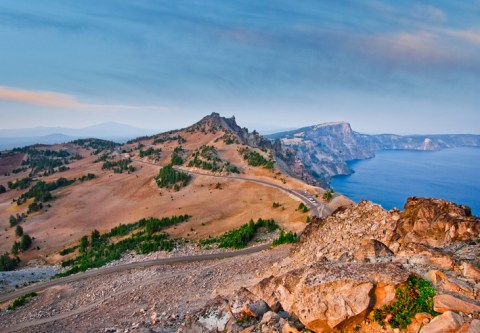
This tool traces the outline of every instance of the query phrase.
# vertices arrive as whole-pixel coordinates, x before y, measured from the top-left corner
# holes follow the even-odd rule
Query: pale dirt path
[[[13,312],[3,313],[0,319],[0,332],[40,333],[61,332],[104,332],[108,328],[123,331],[148,328],[160,332],[174,332],[184,321],[186,317],[196,312],[216,296],[228,295],[242,287],[250,287],[271,274],[271,267],[287,256],[291,246],[279,246],[270,250],[208,262],[204,261],[176,264],[114,273],[97,278],[87,279],[48,289],[26,305]],[[176,315],[176,319],[168,320],[172,315]],[[153,315],[157,322],[151,322]]]
[[[271,246],[267,244],[249,248],[243,250],[217,253],[166,258],[152,260],[141,262],[136,262],[109,267],[94,269],[84,272],[60,278],[37,283],[15,291],[0,295],[0,303],[25,295],[32,292],[36,292],[54,286],[73,282],[85,279],[91,277],[95,277],[116,272],[134,269],[151,267],[157,265],[171,264],[203,261],[228,258],[256,253],[267,249]]]
[[[121,296],[130,292],[142,285],[142,286],[154,283],[158,283],[160,279],[161,280],[167,280],[173,277],[180,275],[180,273],[169,273],[165,274],[162,274],[161,278],[155,277],[142,281],[133,284],[129,287],[113,293],[110,295],[104,298],[87,305],[79,307],[74,310],[62,313],[57,314],[46,318],[31,320],[19,323],[15,325],[6,328],[1,332],[5,333],[9,333],[35,326],[41,325],[60,320],[86,312],[92,310],[98,306],[104,303],[108,300]],[[219,263],[214,263],[203,267],[206,268],[210,268],[219,265]]]

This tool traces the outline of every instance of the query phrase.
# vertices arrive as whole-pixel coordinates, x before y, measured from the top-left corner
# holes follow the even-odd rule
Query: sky
[[[5,0],[0,2],[0,129],[42,126],[81,127],[111,121],[143,128],[163,130],[186,127],[214,111],[226,116],[235,115],[238,124],[267,133],[333,121],[349,121],[355,131],[367,133],[423,134],[428,133],[480,133],[480,0],[459,1],[340,1],[198,0],[167,1],[153,0],[63,0]]]

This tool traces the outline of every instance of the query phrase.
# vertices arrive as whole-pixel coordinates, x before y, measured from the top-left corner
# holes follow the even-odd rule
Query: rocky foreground
[[[472,216],[469,208],[441,200],[410,198],[402,212],[396,210],[388,211],[366,200],[352,207],[338,210],[326,219],[314,219],[302,234],[300,242],[293,247],[283,246],[251,255],[213,261],[168,265],[108,274],[46,289],[17,310],[0,312],[0,332],[7,332],[293,332],[470,332],[480,332],[480,219]]]
[[[273,266],[266,278],[249,288],[242,288],[235,293],[214,298],[202,309],[194,314],[179,328],[179,332],[392,332],[480,332],[480,219],[471,215],[470,208],[441,200],[432,199],[410,198],[402,212],[397,210],[387,211],[369,201],[363,201],[351,208],[337,211],[326,219],[315,219],[304,232],[300,242],[291,252],[289,256]]]

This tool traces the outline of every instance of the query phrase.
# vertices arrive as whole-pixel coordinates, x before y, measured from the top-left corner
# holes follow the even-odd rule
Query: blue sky
[[[349,121],[355,130],[370,133],[480,133],[480,1],[208,1],[144,1],[104,0],[100,1],[4,0],[0,4],[0,128],[43,126],[80,127],[107,121],[115,121],[146,128],[168,129],[186,126],[214,111],[227,116],[234,114],[241,125],[267,132],[338,120]]]

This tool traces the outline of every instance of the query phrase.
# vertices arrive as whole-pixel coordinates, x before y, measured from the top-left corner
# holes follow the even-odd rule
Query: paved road
[[[217,178],[232,179],[237,180],[246,181],[274,188],[281,190],[296,197],[302,201],[310,210],[312,216],[318,216],[322,217],[324,209],[324,205],[318,201],[306,191],[299,190],[295,190],[288,188],[280,186],[280,185],[257,179],[253,178],[246,177],[233,175],[218,175],[204,172],[196,171],[191,170],[184,167],[174,166],[175,169],[180,170],[187,173],[192,174],[211,177]],[[135,162],[152,165],[159,167],[162,167],[156,163],[135,159],[131,159]]]
[[[0,295],[0,303],[19,297],[32,292],[37,292],[50,287],[63,284],[77,281],[92,277],[133,269],[144,268],[157,265],[183,263],[229,258],[244,255],[256,253],[269,248],[271,244],[267,244],[236,251],[217,253],[166,258],[140,262],[136,262],[110,267],[99,268],[61,278],[40,282],[12,292]]]

